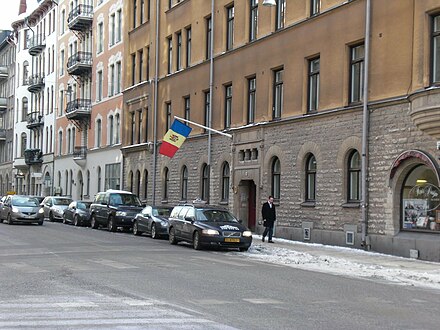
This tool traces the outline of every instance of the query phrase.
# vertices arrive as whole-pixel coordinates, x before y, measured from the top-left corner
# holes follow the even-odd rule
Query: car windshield
[[[13,198],[12,199],[11,203],[13,206],[22,207],[34,207],[39,206],[39,202],[36,198],[30,197],[24,197],[18,196]]]
[[[71,199],[61,198],[54,198],[54,205],[64,205],[68,206],[72,201]]]
[[[110,197],[110,202],[109,204],[113,206],[121,205],[130,206],[142,206],[142,205],[139,199],[136,195],[128,194],[111,194]]]
[[[77,208],[80,209],[81,209],[85,210],[90,208],[91,203],[89,202],[78,202],[77,204]]]
[[[237,223],[238,221],[231,213],[225,210],[200,209],[196,209],[196,219],[199,221],[220,222],[232,222]]]
[[[169,208],[153,208],[152,212],[153,216],[158,216],[169,217],[171,212],[171,209]]]

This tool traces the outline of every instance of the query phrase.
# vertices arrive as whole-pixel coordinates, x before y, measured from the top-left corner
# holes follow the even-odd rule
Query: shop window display
[[[401,224],[402,230],[415,231],[424,231],[440,233],[440,192],[439,183],[433,170],[429,167],[425,165],[420,165],[411,170],[404,182],[402,189],[402,220]]]

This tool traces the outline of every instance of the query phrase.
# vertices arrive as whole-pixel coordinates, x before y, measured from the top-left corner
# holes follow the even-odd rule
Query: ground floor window
[[[105,169],[105,189],[120,189],[120,163],[116,163],[112,164],[106,164]]]
[[[401,224],[402,230],[409,231],[423,231],[436,232],[440,233],[440,191],[438,179],[434,171],[429,167],[425,165],[419,165],[411,170],[404,181],[402,189],[402,217]]]

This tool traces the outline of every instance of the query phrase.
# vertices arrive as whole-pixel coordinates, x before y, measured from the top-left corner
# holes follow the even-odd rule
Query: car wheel
[[[111,217],[109,217],[108,222],[108,231],[113,232],[117,231],[116,230],[116,228],[114,223],[114,219],[111,215]]]
[[[200,250],[201,248],[200,239],[200,235],[198,231],[195,231],[193,235],[193,246],[195,250]]]
[[[175,231],[173,227],[171,227],[169,231],[169,242],[170,244],[175,245],[177,244],[177,240],[175,236]]]
[[[138,222],[136,220],[133,225],[133,234],[137,236],[139,236],[143,233],[139,230],[138,226]]]
[[[54,222],[54,220],[52,212],[50,213],[49,214],[49,220],[50,222]]]
[[[10,213],[7,218],[7,221],[8,225],[12,225],[13,223]]]
[[[157,227],[156,223],[153,223],[151,229],[151,238],[156,239],[160,238],[159,237],[159,236],[157,232]]]
[[[41,220],[38,222],[38,226],[39,224],[40,226],[44,224],[42,223],[45,221]]]
[[[96,229],[98,228],[98,224],[96,220],[96,216],[94,215],[92,215],[91,220],[91,227],[92,229]]]
[[[245,252],[248,251],[249,247],[243,247],[239,248],[240,253],[241,252]]]
[[[77,215],[75,215],[74,220],[74,226],[79,226],[80,224],[80,223],[79,219]]]
[[[67,224],[67,221],[65,216],[63,213],[63,224]]]

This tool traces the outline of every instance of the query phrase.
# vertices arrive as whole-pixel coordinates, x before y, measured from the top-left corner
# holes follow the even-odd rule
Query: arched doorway
[[[83,177],[81,169],[79,172],[78,170],[77,178],[76,182],[78,183],[76,188],[77,188],[76,196],[79,196],[79,199],[82,200],[83,200],[84,194],[84,184]]]
[[[255,231],[256,227],[257,210],[256,209],[256,186],[254,180],[241,180],[238,187],[239,209],[239,219],[243,221],[243,224],[247,226],[251,231]]]

